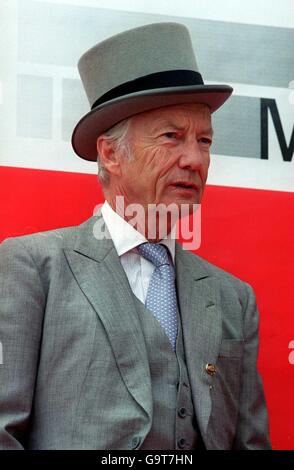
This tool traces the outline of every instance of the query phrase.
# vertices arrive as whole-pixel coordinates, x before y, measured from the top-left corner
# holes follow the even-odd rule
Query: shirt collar
[[[115,247],[119,257],[121,256],[139,245],[148,241],[145,237],[113,210],[107,201],[105,201],[101,209],[102,215]],[[174,264],[175,252],[175,226],[165,239],[159,241],[168,248],[171,258]]]

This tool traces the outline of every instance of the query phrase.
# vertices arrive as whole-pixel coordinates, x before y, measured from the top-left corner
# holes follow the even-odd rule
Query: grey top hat
[[[96,140],[99,135],[122,120],[138,113],[166,106],[184,103],[206,103],[214,113],[229,97],[233,90],[229,85],[204,85],[202,77],[198,70],[189,32],[185,26],[177,23],[158,23],[147,25],[123,32],[101,42],[83,54],[78,63],[78,67],[91,109],[77,124],[72,134],[72,144],[75,151],[79,156],[87,160],[97,160]]]

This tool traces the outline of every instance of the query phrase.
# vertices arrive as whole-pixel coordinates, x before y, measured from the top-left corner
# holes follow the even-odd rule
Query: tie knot
[[[168,254],[167,250],[165,246],[161,244],[147,243],[147,242],[142,244],[137,247],[140,254],[145,258],[150,261],[157,267],[164,265],[170,265],[169,261]]]

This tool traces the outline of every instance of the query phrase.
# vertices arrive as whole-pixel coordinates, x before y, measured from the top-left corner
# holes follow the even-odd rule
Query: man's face
[[[174,202],[179,208],[181,204],[198,204],[201,200],[207,177],[210,158],[210,148],[212,140],[211,115],[208,106],[199,104],[183,104],[185,105],[168,106],[134,116],[129,133],[132,156],[131,160],[120,158],[120,176],[116,193],[124,196],[126,204],[138,203],[146,207],[150,204],[163,204],[168,205]]]

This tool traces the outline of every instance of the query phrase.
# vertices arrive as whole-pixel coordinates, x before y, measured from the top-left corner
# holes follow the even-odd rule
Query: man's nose
[[[178,163],[179,167],[184,169],[188,169],[192,171],[196,171],[208,165],[209,153],[207,156],[207,152],[204,153],[201,149],[199,144],[197,140],[193,138],[188,140],[184,143],[180,157]]]

